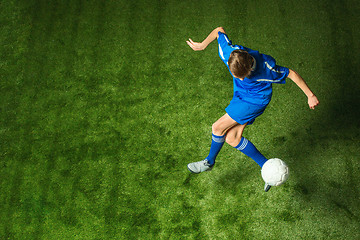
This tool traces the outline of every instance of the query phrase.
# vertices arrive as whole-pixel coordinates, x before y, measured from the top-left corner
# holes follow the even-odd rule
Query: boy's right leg
[[[215,164],[215,160],[223,145],[225,141],[225,136],[227,131],[238,124],[237,122],[232,119],[231,118],[228,114],[226,114],[223,116],[213,124],[212,129],[212,141],[209,154],[204,160],[197,162],[195,162],[188,164],[188,168],[191,172],[196,173],[200,173],[206,171],[210,171],[214,165]]]

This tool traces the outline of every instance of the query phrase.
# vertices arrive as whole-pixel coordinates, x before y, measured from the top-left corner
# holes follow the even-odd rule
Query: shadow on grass
[[[323,207],[337,211],[351,220],[356,222],[360,221],[358,205],[360,207],[358,159],[357,155],[360,139],[360,109],[358,105],[360,101],[360,87],[358,79],[360,74],[358,66],[360,62],[360,52],[356,51],[353,33],[351,30],[353,25],[349,8],[339,2],[327,6],[326,10],[331,20],[330,24],[332,31],[332,46],[328,46],[331,53],[331,59],[326,59],[324,65],[332,77],[327,81],[332,81],[333,86],[342,86],[338,88],[333,87],[331,92],[327,92],[328,96],[323,96],[323,100],[328,98],[318,107],[318,111],[325,110],[321,118],[305,124],[307,129],[300,126],[293,130],[296,136],[298,144],[289,145],[294,147],[289,150],[294,159],[294,169],[303,169],[294,173],[297,183],[295,190],[304,200],[319,204]],[[321,102],[322,97],[318,96]],[[324,154],[319,156],[319,152]]]
[[[236,190],[240,190],[243,186],[241,183],[245,181],[249,181],[251,173],[251,171],[246,171],[242,170],[240,166],[237,168],[226,171],[223,175],[222,173],[221,177],[217,180],[217,184],[224,190],[227,191],[231,194],[236,194]]]

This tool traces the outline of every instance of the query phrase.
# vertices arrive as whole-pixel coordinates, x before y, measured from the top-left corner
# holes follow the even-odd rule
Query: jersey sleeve
[[[221,32],[218,32],[219,35],[218,40],[219,55],[222,61],[227,65],[228,60],[232,51],[239,48],[235,46],[233,46],[231,40],[229,40],[227,35]]]
[[[274,83],[284,84],[286,83],[286,79],[289,74],[289,69],[286,67],[281,66],[277,65],[275,59],[270,56],[267,56],[265,63],[267,70],[269,77],[270,75],[270,79],[268,79],[268,81]]]

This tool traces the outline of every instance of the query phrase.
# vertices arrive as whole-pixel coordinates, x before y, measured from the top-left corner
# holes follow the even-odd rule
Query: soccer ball
[[[289,175],[289,169],[285,162],[280,159],[276,158],[274,158],[267,161],[266,161],[261,170],[261,174],[264,181],[269,185],[274,186],[278,186],[282,184],[288,179]]]

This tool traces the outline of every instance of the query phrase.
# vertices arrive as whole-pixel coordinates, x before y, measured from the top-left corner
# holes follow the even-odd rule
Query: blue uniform
[[[237,50],[243,50],[248,52],[255,60],[253,70],[250,76],[241,80],[233,76],[234,93],[233,98],[226,110],[230,117],[240,124],[248,123],[248,125],[253,123],[256,117],[262,114],[271,99],[272,93],[272,84],[277,83],[284,84],[289,73],[289,68],[278,66],[273,58],[269,55],[261,54],[257,51],[245,47],[240,45],[233,45],[231,41],[228,38],[226,34],[219,32],[218,45],[219,43],[219,56],[229,69],[228,60],[232,51]]]

